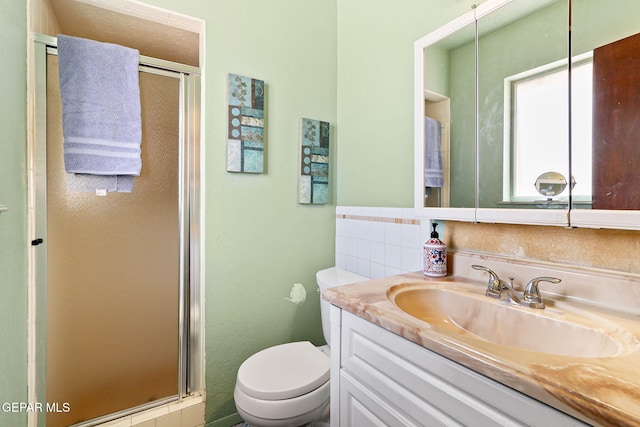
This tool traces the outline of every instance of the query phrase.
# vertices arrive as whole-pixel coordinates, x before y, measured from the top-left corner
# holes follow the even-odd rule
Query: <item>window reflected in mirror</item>
[[[569,137],[568,118],[568,72],[565,60],[519,74],[505,79],[505,89],[511,102],[505,104],[507,108],[505,116],[511,116],[510,132],[505,139],[505,152],[512,152],[510,173],[505,174],[504,191],[504,202],[534,202],[540,199],[540,194],[535,185],[537,177],[548,170],[564,170],[569,161],[569,152],[565,149]],[[592,124],[592,61],[590,57],[574,64],[571,71],[573,104],[572,119],[574,125],[572,129],[573,164],[572,173],[576,184],[573,190],[573,197],[585,201],[591,201],[592,162],[591,158]],[[567,188],[553,200],[567,202],[569,193]]]
[[[535,179],[543,172],[552,170],[569,176],[568,73],[569,48],[567,35],[568,13],[568,2],[564,0],[524,1],[511,2],[478,19],[478,105],[479,207],[509,209],[568,209],[567,198],[562,205],[558,199],[551,204],[535,190]]]

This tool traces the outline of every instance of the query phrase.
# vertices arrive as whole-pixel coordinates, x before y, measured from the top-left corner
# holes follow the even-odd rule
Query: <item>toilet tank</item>
[[[316,272],[316,278],[320,291],[330,288],[343,285],[369,280],[368,278],[337,267],[332,267]],[[330,303],[321,297],[320,301],[321,309],[321,314],[323,334],[327,344],[331,345],[330,338],[331,329],[329,315],[330,307]]]

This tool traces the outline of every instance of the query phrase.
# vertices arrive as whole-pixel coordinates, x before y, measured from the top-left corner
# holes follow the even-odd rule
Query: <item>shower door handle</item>
[[[34,246],[36,246],[42,244],[44,242],[42,238],[38,238],[36,239],[31,241],[31,245]]]

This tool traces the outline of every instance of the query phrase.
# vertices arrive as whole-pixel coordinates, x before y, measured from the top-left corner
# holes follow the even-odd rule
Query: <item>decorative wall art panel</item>
[[[300,124],[300,161],[298,193],[299,193],[299,203],[304,204],[324,204],[328,203],[329,197],[329,158],[330,136],[330,123],[312,119],[302,118]]]
[[[227,151],[227,172],[264,173],[265,142],[264,131],[264,81],[233,74],[228,74],[228,128]]]

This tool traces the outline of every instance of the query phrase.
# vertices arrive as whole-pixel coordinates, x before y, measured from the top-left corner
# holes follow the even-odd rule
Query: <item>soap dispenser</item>
[[[433,230],[429,240],[424,243],[424,274],[428,276],[437,277],[442,277],[447,275],[447,251],[446,244],[440,240],[438,232],[436,231],[437,223],[432,223]]]

